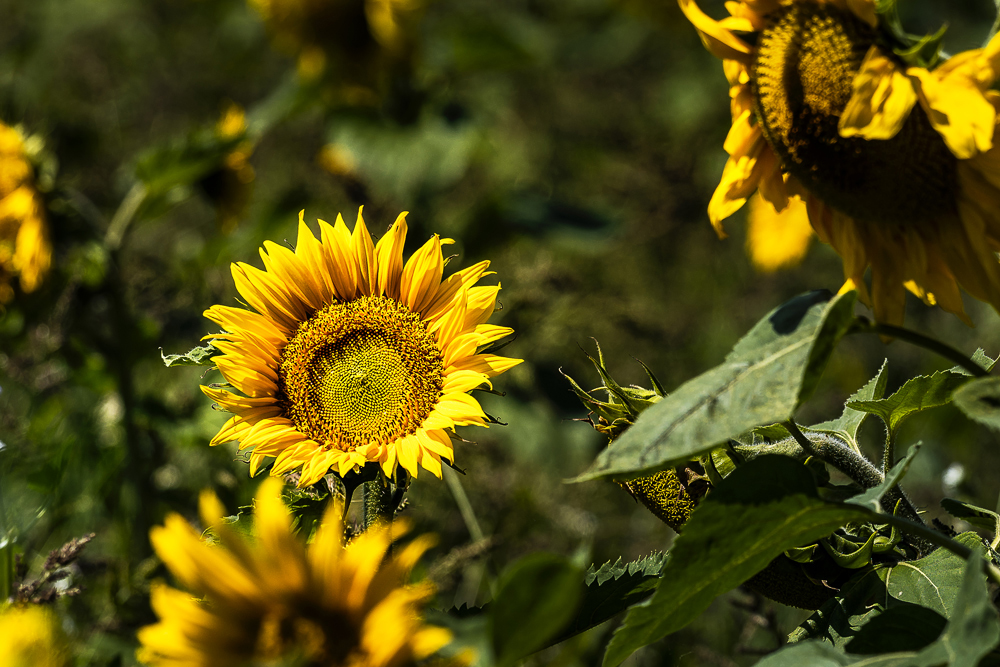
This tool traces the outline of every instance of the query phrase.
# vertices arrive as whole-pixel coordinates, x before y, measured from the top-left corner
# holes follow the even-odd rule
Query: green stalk
[[[864,321],[863,326],[849,333],[874,333],[884,336],[900,339],[933,352],[945,358],[966,370],[975,377],[985,377],[990,374],[977,363],[953,347],[917,332],[904,328],[891,325]]]

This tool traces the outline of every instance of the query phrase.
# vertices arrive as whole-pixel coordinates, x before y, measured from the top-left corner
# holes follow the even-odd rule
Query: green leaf
[[[948,619],[956,607],[956,598],[966,564],[964,559],[944,549],[939,549],[921,559],[899,563],[892,566],[882,564],[860,572],[843,585],[838,595],[827,602],[789,635],[790,642],[799,642],[809,639],[821,639],[842,648],[858,634],[861,628],[874,617],[890,609],[902,606],[916,605],[927,608]],[[966,532],[954,538],[959,542],[971,547],[982,544],[974,532]]]
[[[878,400],[884,396],[887,382],[887,360],[884,360],[877,375],[846,400],[843,412],[839,418],[811,426],[808,430],[832,433],[848,443],[855,451],[861,451],[857,441],[857,434],[870,413],[849,407],[851,402]]]
[[[589,469],[574,481],[613,476],[634,477],[663,469],[675,463],[694,459],[718,445],[757,426],[787,420],[814,389],[834,347],[853,321],[854,291],[831,298],[827,292],[812,292],[798,297],[775,309],[738,342],[723,364],[687,382],[641,414],[632,427],[601,453]]]
[[[887,491],[896,486],[908,470],[912,461],[920,449],[920,443],[911,446],[904,458],[898,462],[889,472],[882,483],[865,491],[844,502],[861,506],[877,513],[882,512],[880,501]]]
[[[941,500],[941,506],[954,517],[962,519],[979,528],[990,531],[996,536],[1000,536],[1000,514],[956,499],[946,498]]]
[[[953,397],[957,407],[971,419],[990,427],[995,430],[1000,430],[1000,377],[987,377],[970,381],[954,393]]]
[[[178,366],[210,366],[215,364],[212,360],[214,356],[221,354],[221,351],[209,344],[208,345],[196,347],[184,354],[176,354],[166,355],[161,351],[161,357],[164,363],[167,367]]]
[[[816,541],[848,522],[869,518],[867,510],[851,505],[826,503],[819,498],[812,475],[806,466],[785,456],[763,455],[739,467],[707,496],[686,525],[683,533],[676,539],[654,595],[649,601],[631,608],[623,624],[614,635],[604,659],[605,667],[617,666],[637,649],[680,629],[707,608],[715,597],[746,581],[784,551]]]
[[[915,605],[900,605],[887,609],[882,613],[875,616],[863,626],[853,639],[846,644],[845,648],[848,653],[868,655],[904,651],[918,651],[936,640],[941,634],[947,624],[947,619],[931,609]]]
[[[965,568],[965,559],[945,549],[941,548],[919,560],[902,562],[890,568],[881,568],[878,572],[880,578],[884,581],[888,595],[896,600],[920,605],[934,610],[946,618],[950,618],[957,607],[956,601]],[[974,532],[968,531],[956,537],[956,541],[973,548],[982,546],[982,541]]]
[[[590,568],[585,578],[586,588],[574,618],[559,634],[548,641],[549,645],[557,643],[604,622],[633,605],[650,596],[655,588],[659,575],[668,556],[662,552],[657,552],[629,563],[622,563],[620,558],[615,563],[607,562],[598,569]]]
[[[970,376],[950,370],[936,372],[928,376],[918,376],[909,380],[898,390],[888,398],[873,400],[852,401],[847,404],[850,408],[878,415],[893,435],[897,432],[900,425],[907,417],[918,412],[950,403],[954,391],[971,380]]]
[[[799,665],[822,666],[836,666],[863,665],[867,667],[938,667],[945,665],[952,667],[973,667],[1000,642],[1000,620],[991,602],[982,568],[982,545],[974,548],[974,555],[964,564],[954,604],[954,613],[937,639],[917,652],[907,651],[890,653],[874,656],[850,656],[840,648],[815,639],[791,645],[767,657],[758,663],[758,667],[795,667]],[[857,633],[860,637],[870,633]],[[921,613],[912,611],[907,614]]]
[[[492,622],[492,642],[498,667],[508,667],[520,659],[545,646],[546,642],[570,622],[583,592],[583,572],[564,558],[551,554],[535,553],[518,560],[500,578],[496,597],[490,609]]]

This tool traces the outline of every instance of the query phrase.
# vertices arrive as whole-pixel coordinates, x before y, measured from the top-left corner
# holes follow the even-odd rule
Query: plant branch
[[[145,199],[147,194],[147,188],[141,181],[137,181],[128,192],[122,201],[108,226],[105,236],[105,244],[108,249],[113,251],[119,248],[127,230]]]
[[[966,370],[975,377],[985,377],[990,374],[973,360],[954,348],[946,344],[915,331],[891,325],[879,323],[870,323],[864,320],[864,326],[854,330],[849,333],[876,333],[880,335],[899,339],[936,353]]]

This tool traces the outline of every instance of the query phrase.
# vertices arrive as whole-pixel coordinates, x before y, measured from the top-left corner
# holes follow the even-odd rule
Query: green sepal
[[[931,69],[939,64],[943,43],[943,39],[948,27],[944,24],[934,35],[926,35],[917,39],[912,45],[904,48],[894,48],[893,52],[909,65],[927,69]],[[907,36],[912,42],[913,36]]]

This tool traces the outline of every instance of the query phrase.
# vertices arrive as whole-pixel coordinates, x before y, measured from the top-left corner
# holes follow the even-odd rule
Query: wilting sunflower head
[[[7,667],[63,667],[70,663],[70,653],[65,638],[60,629],[58,619],[49,608],[36,605],[12,605],[0,606],[0,665]]]
[[[388,526],[373,527],[344,547],[340,506],[330,506],[314,539],[308,546],[293,533],[291,516],[280,496],[282,483],[269,478],[257,493],[254,515],[255,540],[246,537],[224,522],[222,506],[212,492],[201,494],[200,517],[218,541],[210,545],[178,514],[168,516],[163,527],[155,527],[149,535],[154,549],[186,592],[160,584],[152,589],[152,606],[160,621],[139,631],[139,660],[151,666],[232,667],[239,665],[299,664],[308,667],[404,667],[435,652],[451,640],[449,631],[422,623],[421,609],[434,592],[430,583],[406,585],[410,570],[434,540],[422,535],[386,559],[392,540]],[[395,537],[404,533],[397,521],[392,528]]]
[[[709,218],[722,236],[721,222],[757,193],[750,215],[749,249],[759,269],[772,270],[802,260],[812,231],[844,257],[845,288],[856,288],[881,322],[901,323],[907,289],[931,305],[937,304],[966,320],[959,287],[1000,309],[1000,267],[994,253],[1000,246],[1000,148],[993,148],[1000,96],[989,89],[1000,73],[1000,40],[943,61],[938,36],[917,42],[896,30],[894,21],[877,13],[873,0],[749,0],[727,3],[732,15],[717,22],[701,12],[693,0],[677,0],[709,50],[722,59],[730,87],[733,125],[723,147],[731,155],[709,207]],[[870,267],[870,289],[864,277]]]
[[[300,215],[298,243],[294,251],[267,241],[261,251],[265,271],[237,262],[232,269],[238,292],[253,310],[217,305],[204,313],[225,330],[209,337],[222,354],[213,358],[231,389],[205,386],[202,390],[233,416],[222,428],[211,444],[240,440],[240,449],[249,449],[252,475],[267,457],[276,457],[271,473],[277,475],[301,467],[300,486],[318,482],[331,468],[340,475],[374,462],[391,478],[399,465],[415,478],[420,466],[441,477],[441,460],[455,460],[450,435],[456,425],[487,425],[488,419],[470,390],[492,386],[489,379],[521,362],[489,353],[490,345],[513,332],[510,328],[487,324],[501,286],[476,286],[490,265],[486,260],[444,278],[443,240],[434,235],[404,264],[402,254],[408,228],[403,213],[375,246],[360,213],[352,235],[339,215],[334,226],[320,220],[321,240],[317,240]]]
[[[43,201],[36,188],[33,166],[29,158],[25,138],[18,130],[0,123],[0,305],[9,301],[15,296],[11,283],[15,276],[19,277],[20,287],[25,292],[32,292],[39,286],[51,264],[51,246]]]
[[[423,0],[248,0],[248,4],[255,9],[267,25],[277,48],[298,57],[300,74],[307,79],[317,78],[332,67],[340,78],[350,84],[371,87],[386,62],[406,60],[412,53],[416,34],[415,23],[424,4]]]

